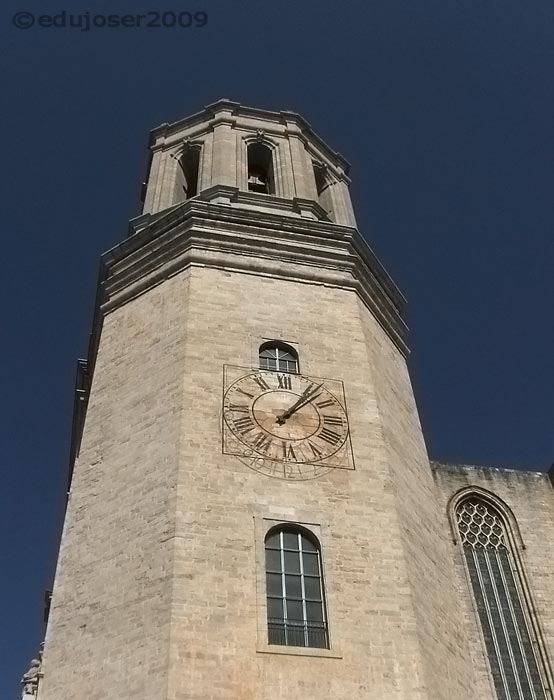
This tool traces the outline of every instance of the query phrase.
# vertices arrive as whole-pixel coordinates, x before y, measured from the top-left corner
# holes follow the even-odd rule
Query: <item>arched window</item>
[[[332,184],[332,180],[328,170],[323,164],[316,161],[312,161],[317,194],[318,201],[327,214],[331,216],[333,211]]]
[[[184,151],[182,155],[178,160],[178,167],[176,180],[175,203],[181,202],[195,196],[198,192],[198,180],[200,156],[200,148],[196,146],[189,146]]]
[[[535,635],[528,617],[522,590],[521,572],[508,535],[508,529],[502,516],[492,504],[480,496],[473,495],[460,502],[456,510],[456,519],[487,652],[498,700],[545,700],[546,696],[539,669],[539,663],[534,648]]]
[[[287,526],[272,529],[266,537],[265,544],[268,629],[268,644],[306,647],[329,648],[319,543],[314,536],[300,529]]]
[[[259,142],[248,144],[247,152],[248,168],[248,190],[255,192],[267,194],[275,194],[272,156],[272,152],[270,148]]]
[[[325,173],[325,169],[322,164],[313,161],[313,167],[317,193],[319,198],[323,192],[328,186],[326,179]]]
[[[259,353],[259,364],[261,369],[271,370],[290,373],[298,373],[298,356],[293,348],[282,343],[278,343],[274,341],[270,341],[261,345]]]

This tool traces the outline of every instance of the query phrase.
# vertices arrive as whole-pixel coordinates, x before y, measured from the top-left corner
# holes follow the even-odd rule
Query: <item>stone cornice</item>
[[[216,185],[202,191],[197,197],[201,200],[220,204],[222,203],[267,210],[279,214],[325,221],[329,222],[330,220],[326,212],[320,204],[314,200],[295,197],[290,199],[282,198],[272,195],[240,190],[240,188],[223,185]]]
[[[453,462],[447,462],[430,459],[430,465],[433,470],[438,471],[464,472],[469,471],[486,471],[508,477],[512,476],[516,477],[520,476],[538,478],[548,478],[553,482],[554,470],[554,465],[546,472],[543,467],[529,468],[530,467],[520,468],[513,466],[505,466],[485,464],[461,464]]]
[[[354,291],[371,311],[403,354],[407,356],[406,329],[402,316],[405,300],[360,234],[356,229],[309,218],[293,217],[219,203],[215,204],[198,197],[153,216],[138,217],[130,226],[138,232],[102,256],[104,272],[102,312],[108,312],[187,267],[198,265],[344,288]],[[218,191],[223,198],[229,197],[235,189],[219,187]]]

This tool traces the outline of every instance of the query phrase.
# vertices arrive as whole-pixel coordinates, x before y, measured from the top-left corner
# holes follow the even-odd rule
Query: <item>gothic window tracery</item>
[[[268,641],[269,645],[279,645],[322,648],[329,648],[319,541],[314,536],[301,529],[287,526],[272,529],[266,537],[265,542]]]
[[[456,508],[456,520],[483,635],[495,689],[499,700],[547,700],[539,669],[539,661],[536,654],[537,644],[521,589],[521,572],[509,538],[506,523],[495,507],[482,497],[475,495],[464,499]]]

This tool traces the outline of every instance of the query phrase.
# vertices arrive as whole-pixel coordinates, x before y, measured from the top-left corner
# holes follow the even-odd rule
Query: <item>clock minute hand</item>
[[[323,384],[319,384],[314,388],[311,384],[302,394],[296,402],[279,416],[277,418],[277,422],[282,423],[296,411],[301,407],[315,398]]]

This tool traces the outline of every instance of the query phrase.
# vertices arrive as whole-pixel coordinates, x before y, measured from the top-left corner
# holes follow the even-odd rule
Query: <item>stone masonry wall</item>
[[[75,469],[62,540],[46,640],[40,700],[58,700],[75,696],[93,700],[124,698],[159,700],[167,698],[167,673],[173,564],[174,504],[180,440],[184,349],[186,333],[188,273],[183,273],[105,317],[80,453]]]
[[[404,359],[352,290],[204,267],[190,267],[107,315],[102,334],[83,439],[65,525],[46,646],[40,700],[58,700],[76,690],[88,700],[252,700],[287,700],[300,694],[361,700],[455,700],[473,696],[473,674],[467,660],[466,630],[459,627],[451,563],[436,500]],[[221,422],[223,364],[256,366],[258,344],[269,337],[298,344],[302,374],[344,380],[356,470],[334,470],[317,480],[291,482],[263,476],[222,451]],[[306,523],[320,532],[331,638],[331,650],[295,650],[268,645],[265,633],[262,541],[265,529],[277,521]]]
[[[456,697],[472,697],[474,680],[472,670],[467,664],[467,641],[464,631],[458,624],[458,609],[453,579],[453,568],[440,534],[443,524],[438,511],[434,484],[406,364],[390,345],[387,336],[374,332],[375,321],[361,310],[366,340],[376,394],[391,483],[400,530],[411,600],[415,613],[415,624],[425,671],[426,698],[450,700]]]
[[[431,478],[404,364],[390,341],[351,291],[205,268],[195,268],[191,275],[185,366],[195,370],[185,374],[174,556],[175,562],[168,699],[175,700],[225,699],[280,700],[301,694],[365,699],[465,698],[471,682],[460,663],[465,651],[463,634],[457,633],[450,565],[433,552],[438,524]],[[235,457],[221,453],[222,364],[256,366],[255,348],[267,337],[298,343],[302,373],[344,380],[357,470],[335,470],[319,479],[293,483],[267,477],[247,468]],[[313,650],[301,653],[266,645],[265,621],[257,625],[265,589],[257,585],[264,566],[257,553],[264,518],[313,524],[321,528],[332,645],[327,655]],[[417,566],[415,546],[405,532],[407,517],[398,510],[410,504],[412,524],[424,511],[428,531],[420,540],[430,561]],[[406,492],[418,487],[408,478],[400,479],[396,471],[405,468],[420,482],[419,468],[428,470],[415,508]],[[385,431],[400,428],[406,447],[392,454]],[[399,426],[389,423],[394,412],[409,414]],[[400,451],[403,463],[392,466]]]

